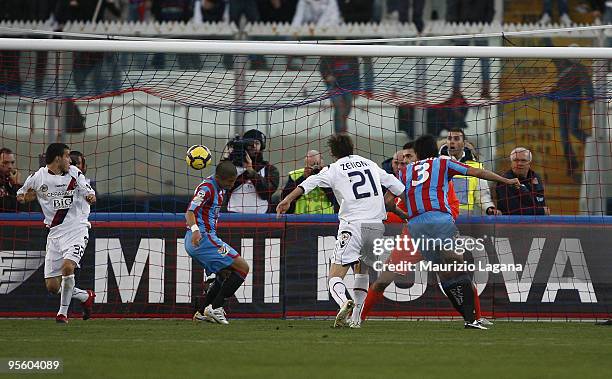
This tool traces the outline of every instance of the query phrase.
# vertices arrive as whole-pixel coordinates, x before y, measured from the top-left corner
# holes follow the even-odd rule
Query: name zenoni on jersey
[[[216,234],[216,226],[219,214],[220,208],[223,202],[223,196],[224,192],[213,177],[210,177],[203,180],[201,184],[196,188],[192,201],[190,202],[188,210],[193,211],[195,216],[197,225],[202,233]]]
[[[405,184],[407,213],[410,219],[429,211],[438,211],[448,213],[452,215],[451,207],[448,200],[449,182],[454,175],[466,175],[469,166],[459,162],[446,158],[430,158],[410,164],[399,172],[399,178]]]
[[[386,219],[386,213],[382,185],[397,196],[403,193],[404,185],[394,176],[381,169],[375,162],[357,155],[351,155],[340,159],[326,167],[319,174],[310,176],[300,185],[306,194],[318,186],[332,189],[340,205],[339,216],[340,222],[380,222]]]
[[[70,166],[69,171],[61,175],[57,175],[50,171],[47,167],[43,167],[27,178],[23,186],[19,189],[18,194],[24,194],[30,189],[35,190],[40,205],[45,218],[44,223],[50,230],[49,237],[56,237],[72,231],[81,226],[91,227],[88,219],[90,212],[90,206],[85,197],[90,194],[96,194],[87,182],[85,177],[79,169],[74,166]]]

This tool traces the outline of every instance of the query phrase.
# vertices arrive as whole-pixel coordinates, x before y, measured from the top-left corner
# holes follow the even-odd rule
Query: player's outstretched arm
[[[87,180],[83,174],[79,171],[78,170],[79,175],[78,173],[77,183],[81,191],[85,192],[85,197],[86,201],[90,204],[93,204],[97,201],[94,189],[87,183]]]
[[[17,192],[16,200],[20,203],[25,203],[33,201],[37,198],[37,196],[35,188],[38,188],[37,178],[37,174],[30,174],[23,185]]]
[[[470,166],[467,171],[467,175],[476,177],[487,180],[493,181],[504,184],[513,186],[520,190],[521,184],[518,178],[514,178],[510,179],[509,178],[505,178],[489,170],[472,167]]]
[[[96,195],[94,194],[88,194],[85,198],[88,203],[90,204],[94,204],[96,201]]]
[[[397,207],[397,205],[395,201],[396,197],[392,192],[388,191],[387,191],[384,196],[385,206],[387,211],[395,214],[399,217],[404,220],[408,220],[408,216],[404,211]]]
[[[278,215],[286,213],[290,207],[291,203],[301,196],[304,192],[304,189],[302,187],[298,186],[292,191],[277,205],[276,212]]]
[[[37,196],[36,195],[36,191],[31,188],[27,190],[27,192],[19,194],[16,196],[16,200],[20,203],[27,203],[35,200]]]

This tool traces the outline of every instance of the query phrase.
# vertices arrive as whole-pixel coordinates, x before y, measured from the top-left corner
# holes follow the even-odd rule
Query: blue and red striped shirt
[[[444,158],[430,158],[410,164],[399,172],[399,178],[406,186],[405,192],[407,213],[410,219],[427,212],[432,211],[446,212],[452,215],[452,209],[448,201],[449,181],[456,175],[466,175],[468,170],[469,166],[459,162]]]
[[[222,206],[224,190],[220,188],[214,177],[211,176],[203,180],[201,184],[196,188],[192,201],[190,202],[188,210],[193,211],[195,215],[197,224],[202,233],[216,234],[216,230],[217,222],[221,205]]]

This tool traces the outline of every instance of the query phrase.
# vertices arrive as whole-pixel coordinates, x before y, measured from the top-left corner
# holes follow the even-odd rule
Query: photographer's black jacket
[[[235,184],[229,191],[227,191],[223,202],[222,211],[227,212],[228,204],[233,191],[248,181],[250,181],[255,187],[257,194],[257,196],[263,200],[267,200],[269,207],[272,205],[272,196],[279,186],[280,178],[278,169],[267,161],[263,160],[262,156],[258,155],[252,164],[254,173],[249,173],[249,171],[245,171],[237,177]],[[259,173],[265,166],[265,176],[260,175]],[[275,210],[268,209],[268,212],[272,212]]]

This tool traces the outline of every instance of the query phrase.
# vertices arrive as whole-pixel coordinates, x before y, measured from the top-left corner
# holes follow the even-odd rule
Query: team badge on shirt
[[[42,184],[40,188],[40,191],[43,192],[47,192],[48,190],[48,186],[46,184]]]
[[[339,237],[339,244],[340,248],[344,248],[348,243],[352,235],[351,233],[347,231],[342,231]]]
[[[226,245],[222,245],[224,246],[219,247],[218,252],[221,256],[225,257],[229,252],[228,246]]]

